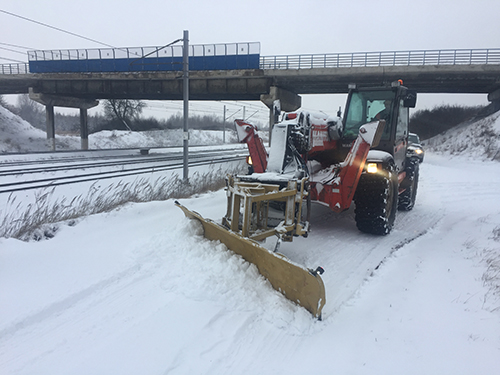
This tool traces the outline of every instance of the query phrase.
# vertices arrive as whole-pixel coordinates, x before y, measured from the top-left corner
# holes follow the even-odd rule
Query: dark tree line
[[[481,115],[485,107],[481,106],[474,106],[470,107],[464,106],[456,106],[444,105],[428,110],[417,110],[411,117],[409,126],[411,131],[419,135],[421,139],[427,139],[439,134],[461,123]]]

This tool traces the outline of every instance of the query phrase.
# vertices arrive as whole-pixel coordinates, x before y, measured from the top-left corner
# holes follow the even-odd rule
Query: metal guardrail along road
[[[459,49],[455,50],[431,50],[409,51],[375,52],[349,53],[297,55],[265,56],[260,58],[260,63],[261,69],[297,69],[330,68],[370,67],[389,66],[418,66],[441,65],[466,65],[489,64],[500,64],[500,49]]]
[[[11,75],[28,74],[30,73],[28,63],[10,63],[8,64],[1,64],[0,67],[0,74],[7,75]]]

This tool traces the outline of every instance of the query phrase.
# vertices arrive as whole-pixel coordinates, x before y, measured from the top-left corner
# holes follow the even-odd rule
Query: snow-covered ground
[[[182,129],[167,130],[142,132],[120,131],[116,130],[110,131],[103,131],[89,135],[89,149],[156,147],[183,146],[183,133]],[[49,151],[49,146],[45,132],[32,126],[0,105],[0,153]],[[223,140],[223,134],[219,131],[203,131],[192,129],[190,133],[190,145],[202,145],[221,144]],[[56,134],[56,150],[79,150],[81,146],[81,139],[77,136],[60,135]],[[237,142],[235,131],[231,129],[226,132],[225,140],[229,143]]]
[[[472,160],[495,160],[500,161],[500,125],[499,112],[477,121],[469,121],[464,123],[425,142],[427,149],[442,155],[460,155]]]
[[[69,225],[62,225],[53,239],[29,242],[0,238],[0,368],[2,374],[298,374],[313,372],[348,374],[498,374],[500,364],[500,166],[475,148],[464,149],[453,158],[435,145],[421,166],[421,177],[416,206],[411,212],[399,212],[392,234],[382,237],[361,234],[355,227],[352,209],[337,216],[322,206],[314,206],[311,236],[283,244],[279,250],[296,262],[312,267],[323,265],[327,299],[320,322],[273,290],[253,267],[219,244],[203,239],[199,225],[186,219],[171,200],[127,205],[112,212],[89,216]],[[218,221],[225,212],[226,198],[222,190],[180,200],[186,206]],[[498,139],[499,117],[497,113],[487,121]]]
[[[246,170],[244,159],[246,145],[233,142],[236,136],[234,130],[228,130],[224,136],[222,132],[190,130],[190,152],[199,154],[205,151],[224,148],[230,150],[241,149],[241,160],[221,163],[214,159],[210,165],[189,167],[190,186],[182,186],[183,173],[181,168],[166,170],[164,160],[154,172],[103,180],[74,184],[55,183],[51,188],[0,194],[0,237],[18,235],[24,227],[39,223],[54,221],[51,216],[58,221],[73,217],[72,211],[90,214],[101,212],[124,201],[146,201],[155,196],[160,199],[199,192],[209,186],[221,186],[227,173],[236,173]],[[140,154],[138,148],[154,148],[149,153],[154,157],[176,153],[181,155],[183,142],[181,130],[152,131],[148,132],[114,131],[103,131],[90,136],[90,152],[80,152],[80,138],[76,136],[56,136],[57,153],[48,152],[46,134],[0,106],[0,165],[3,172],[13,167],[8,163],[33,162],[41,169],[46,161],[47,169],[42,176],[38,173],[31,173],[13,176],[0,175],[1,188],[10,187],[11,183],[47,178],[62,178],[68,176],[63,172],[49,172],[56,161],[61,165],[69,164],[89,158],[129,157],[134,158]],[[23,238],[39,238],[51,235],[58,225],[39,228],[34,233],[27,233]],[[100,172],[110,169],[94,168],[91,173]],[[69,207],[62,214],[59,208],[63,206]],[[116,166],[112,168],[122,170],[124,166]],[[183,189],[179,195],[180,185]]]

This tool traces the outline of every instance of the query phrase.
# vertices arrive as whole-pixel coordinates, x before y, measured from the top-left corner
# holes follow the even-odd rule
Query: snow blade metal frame
[[[233,232],[238,233],[243,237],[247,237],[257,241],[260,241],[270,236],[276,235],[282,241],[292,241],[293,236],[306,236],[310,223],[301,221],[302,213],[302,204],[307,196],[307,177],[299,180],[288,180],[284,189],[278,184],[255,182],[248,182],[242,181],[236,176],[228,176],[226,181],[228,198],[227,211],[222,223]],[[269,209],[272,202],[284,205],[282,221],[277,225],[269,224]]]

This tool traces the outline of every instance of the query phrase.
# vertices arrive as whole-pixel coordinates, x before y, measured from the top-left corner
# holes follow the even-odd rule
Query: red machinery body
[[[337,162],[339,151],[339,139],[332,139],[332,123],[325,118],[312,116],[308,114],[291,113],[285,116],[285,121],[275,126],[287,127],[292,129],[285,133],[288,138],[293,137],[293,130],[300,130],[294,134],[309,134],[305,147],[301,150],[291,150],[299,153],[307,168],[309,180],[309,189],[310,199],[329,206],[334,212],[340,212],[349,208],[352,202],[357,185],[365,164],[366,157],[370,148],[379,140],[385,121],[378,121],[366,124],[361,127],[359,134],[345,157],[341,162]],[[255,172],[258,173],[269,172],[267,162],[269,158],[262,141],[258,135],[254,126],[242,120],[235,120],[238,132],[245,136],[240,140],[247,143]],[[286,160],[286,155],[289,150],[280,146],[279,141],[276,141],[278,150],[273,150],[273,143],[269,154],[276,152],[282,153]],[[265,173],[259,181],[268,182],[270,178],[269,173]],[[286,168],[280,170],[274,169],[277,175],[286,175]]]
[[[267,161],[268,155],[262,140],[258,135],[257,131],[257,127],[253,125],[242,120],[235,120],[236,128],[239,139],[241,143],[247,143],[252,161],[253,168],[255,173],[262,173],[266,171],[267,165]]]

